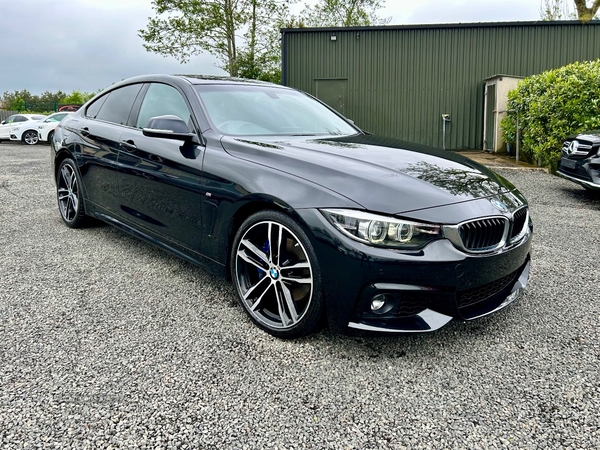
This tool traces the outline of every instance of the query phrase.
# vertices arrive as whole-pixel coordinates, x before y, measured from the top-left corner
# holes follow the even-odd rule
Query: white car
[[[38,125],[37,130],[38,134],[38,138],[40,142],[51,142],[54,131],[60,121],[67,115],[73,113],[69,112],[58,112],[48,116],[45,120]]]
[[[17,141],[16,135],[13,131],[21,130],[18,139],[28,144],[36,144],[38,140],[37,135],[37,126],[40,120],[44,120],[47,116],[43,115],[29,114],[15,114],[0,123],[0,142],[4,140],[13,140],[11,135],[14,135]],[[28,132],[25,137],[24,132]],[[25,141],[29,139],[29,143]]]

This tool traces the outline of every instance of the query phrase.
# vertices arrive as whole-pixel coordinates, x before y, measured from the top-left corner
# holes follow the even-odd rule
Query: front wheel
[[[238,230],[235,237],[230,260],[230,269],[240,302],[254,323],[272,335],[282,338],[294,338],[308,335],[316,331],[320,324],[323,316],[323,301],[319,265],[313,248],[306,235],[296,222],[284,214],[274,211],[263,211],[250,216]]]
[[[67,158],[61,162],[57,175],[57,197],[59,209],[62,219],[67,226],[71,228],[79,228],[83,226],[85,221],[85,217],[82,192],[80,179],[77,171],[75,162],[71,159]]]
[[[35,145],[37,144],[39,139],[37,131],[33,130],[28,130],[23,133],[22,138],[22,142],[27,145]]]

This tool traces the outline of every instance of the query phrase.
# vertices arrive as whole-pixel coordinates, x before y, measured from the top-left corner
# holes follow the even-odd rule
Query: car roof
[[[192,84],[213,84],[216,82],[220,84],[241,84],[264,85],[279,86],[268,82],[257,80],[223,76],[202,75],[184,74],[176,74],[175,77],[183,78]]]
[[[278,87],[288,89],[289,88],[276,84],[263,81],[223,76],[207,75],[185,74],[167,75],[169,74],[150,74],[133,77],[123,80],[108,87],[105,91],[111,90],[117,87],[134,83],[155,82],[177,82],[181,83],[183,81],[193,85],[208,84],[257,85]]]

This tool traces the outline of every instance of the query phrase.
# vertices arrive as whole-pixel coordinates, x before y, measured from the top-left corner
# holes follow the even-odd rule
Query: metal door
[[[345,116],[346,97],[347,89],[347,79],[316,79],[316,97]]]
[[[496,126],[496,117],[497,113],[496,108],[496,84],[491,84],[486,86],[485,101],[485,126],[484,145],[484,149],[493,152],[495,151],[495,142],[496,138],[495,134]]]

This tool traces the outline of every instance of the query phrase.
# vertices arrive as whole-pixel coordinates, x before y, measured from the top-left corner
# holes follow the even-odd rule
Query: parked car
[[[27,134],[26,139],[30,141],[25,143],[37,143],[37,128],[36,130],[37,121],[42,120],[47,116],[34,114],[17,114],[9,116],[6,120],[0,122],[0,142],[11,140],[15,130],[20,129],[22,125],[24,127],[22,131],[33,130],[35,137],[30,133]],[[19,139],[25,138],[21,132]]]
[[[60,112],[74,112],[78,110],[81,106],[82,105],[64,105],[58,108],[59,113]]]
[[[38,138],[40,142],[47,142],[51,141],[55,129],[58,124],[66,115],[70,114],[70,112],[58,112],[48,116],[48,117],[39,124],[37,128]]]
[[[563,144],[561,157],[557,173],[561,176],[580,185],[589,190],[600,190],[600,130],[596,130],[568,137]]]
[[[55,181],[59,212],[67,227],[80,228],[91,215],[233,281],[240,303],[254,323],[272,335],[285,338],[307,335],[318,329],[325,317],[334,329],[413,333],[437,330],[453,319],[472,320],[499,311],[515,300],[528,282],[532,230],[527,201],[512,184],[488,169],[452,152],[368,134],[327,106],[304,92],[268,83],[217,78],[167,75],[136,77],[116,84],[61,121],[52,140]]]

